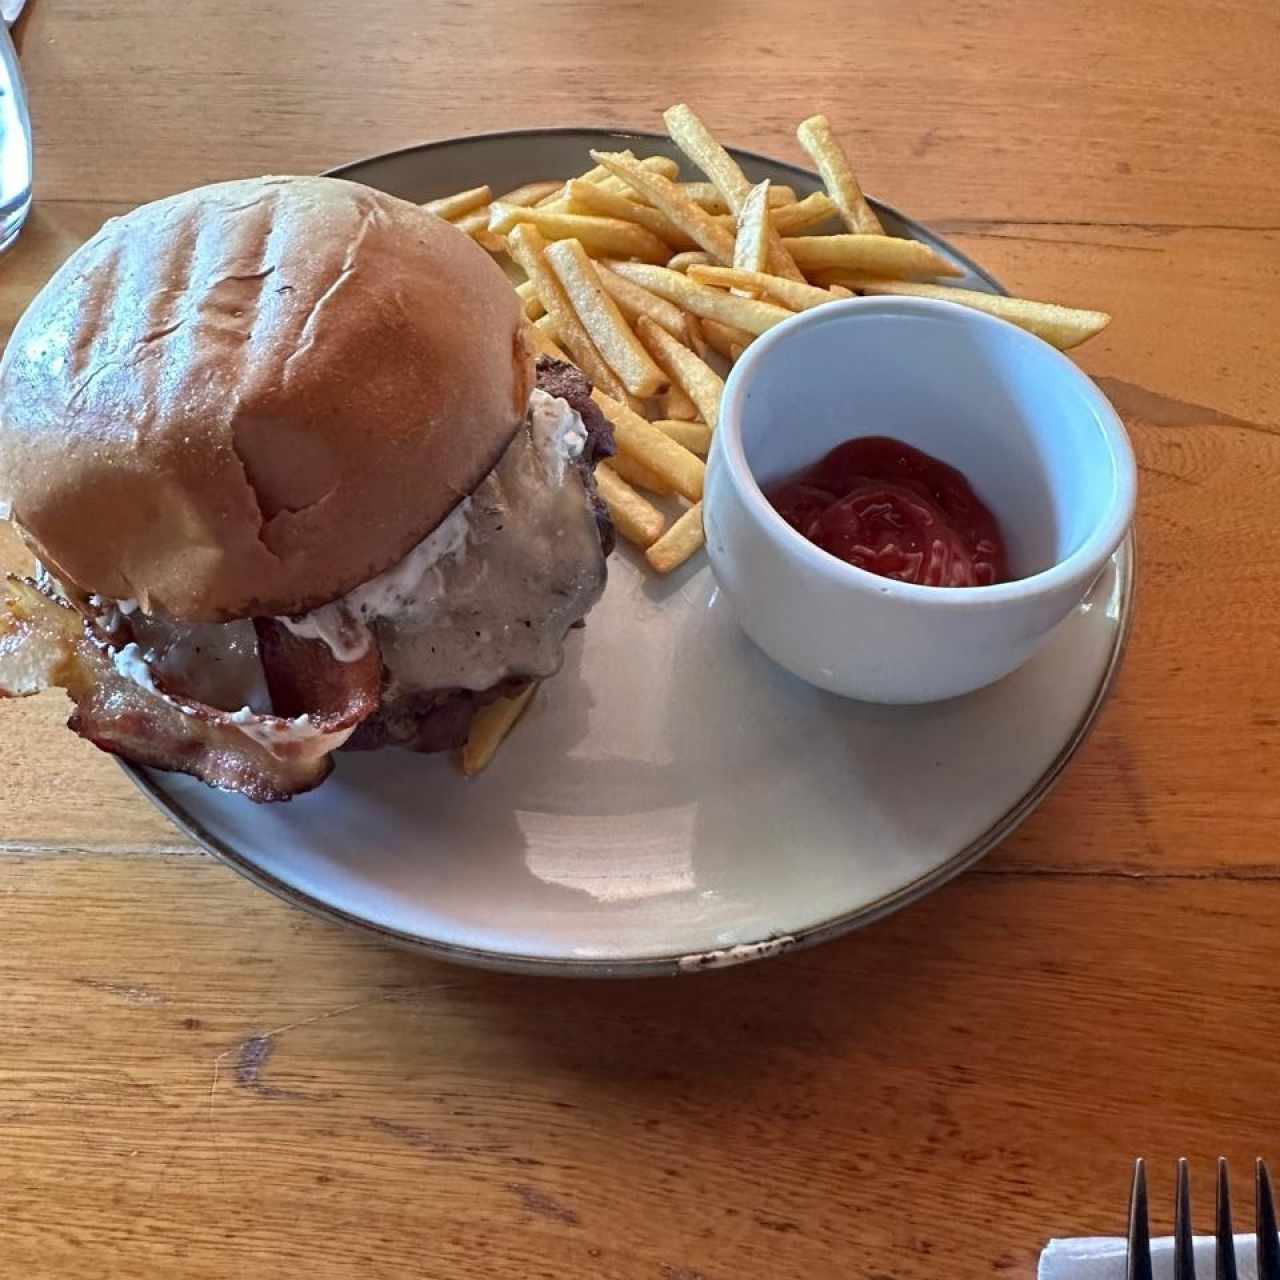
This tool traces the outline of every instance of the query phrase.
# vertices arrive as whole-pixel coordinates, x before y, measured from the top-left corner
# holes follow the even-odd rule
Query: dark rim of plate
[[[1119,621],[1112,651],[1094,694],[1067,742],[1034,786],[984,834],[930,872],[873,902],[783,936],[774,935],[706,953],[658,955],[616,960],[549,958],[473,948],[422,938],[356,916],[302,892],[255,865],[246,855],[217,838],[189,815],[147,771],[124,760],[116,761],[142,793],[190,838],[247,879],[282,900],[323,919],[363,931],[390,944],[450,962],[496,971],[553,976],[634,977],[691,973],[759,959],[818,944],[874,922],[923,897],[973,865],[1011,834],[1042,802],[1089,733],[1108,694],[1127,647],[1132,622],[1136,571],[1136,542],[1131,531],[1116,556],[1120,593]],[[356,160],[329,170],[325,176],[352,177],[371,165],[479,142],[557,136],[650,144],[670,150],[668,137],[646,131],[565,127],[503,131],[439,139]],[[1007,294],[996,278],[923,225],[870,196],[870,205],[897,220],[915,238],[930,244],[985,283],[990,292]],[[817,175],[801,167],[756,152],[730,147],[729,152],[741,161],[756,162],[788,172],[814,190],[822,185]]]

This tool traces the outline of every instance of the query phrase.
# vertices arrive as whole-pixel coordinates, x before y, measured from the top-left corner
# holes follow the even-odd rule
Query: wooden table
[[[1096,731],[1054,795],[998,854],[929,900],[840,943],[759,966],[689,980],[602,984],[489,977],[399,954],[280,905],[198,851],[140,798],[109,759],[64,731],[61,695],[5,706],[0,744],[0,1274],[27,1277],[649,1277],[653,1278],[1029,1276],[1046,1237],[1118,1231],[1134,1154],[1154,1159],[1153,1193],[1164,1200],[1175,1154],[1194,1156],[1201,1209],[1209,1205],[1210,1156],[1280,1155],[1276,920],[1280,919],[1280,570],[1280,27],[1274,0],[999,5],[991,0],[632,3],[369,0],[36,0],[21,34],[38,144],[37,208],[17,250],[0,264],[0,321],[6,330],[57,262],[111,214],[190,184],[265,171],[309,171],[437,135],[573,121],[655,128],[661,107],[687,97],[728,139],[797,160],[794,121],[825,108],[854,141],[866,187],[927,220],[1023,291],[1110,309],[1117,320],[1080,358],[1130,421],[1142,469],[1139,615],[1124,673]]]

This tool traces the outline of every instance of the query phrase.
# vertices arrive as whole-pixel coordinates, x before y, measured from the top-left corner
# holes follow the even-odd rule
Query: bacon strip
[[[321,642],[297,641],[309,649],[317,646],[340,672],[328,671],[320,654],[306,653],[307,674],[293,682],[298,693],[323,691],[321,701],[299,712],[298,718],[232,713],[149,690],[117,671],[109,655],[86,635],[81,614],[43,594],[32,582],[8,577],[9,597],[0,613],[0,697],[29,695],[50,687],[62,687],[76,704],[68,726],[102,749],[148,767],[188,773],[213,786],[242,793],[259,802],[285,800],[320,785],[332,769],[331,754],[377,706],[380,694],[380,662],[375,649],[368,661],[338,665]]]
[[[273,618],[255,618],[254,624],[258,640],[258,648],[274,710],[284,716],[331,714],[343,715],[350,710],[353,696],[359,698],[363,709],[361,721],[376,710],[380,701],[382,664],[376,640],[371,633],[365,655],[350,662],[336,660],[326,642],[298,637]]]

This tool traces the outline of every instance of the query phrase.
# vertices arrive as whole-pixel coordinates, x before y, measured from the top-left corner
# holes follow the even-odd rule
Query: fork
[[[1256,1166],[1256,1280],[1280,1280],[1280,1249],[1271,1180],[1265,1160],[1257,1159]],[[1153,1280],[1150,1244],[1148,1198],[1145,1160],[1136,1160],[1131,1194],[1126,1273],[1127,1280]],[[1174,1280],[1196,1280],[1191,1218],[1188,1161],[1184,1158],[1178,1161],[1174,1240]],[[1218,1159],[1216,1226],[1216,1280],[1237,1280],[1227,1159]]]

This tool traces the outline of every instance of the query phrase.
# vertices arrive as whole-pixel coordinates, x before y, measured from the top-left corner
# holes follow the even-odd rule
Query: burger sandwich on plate
[[[610,430],[576,368],[533,356],[520,303],[500,268],[467,235],[416,206],[347,180],[271,177],[212,185],[151,204],[110,222],[66,262],[22,316],[0,364],[0,516],[12,521],[41,566],[33,580],[12,579],[0,617],[0,697],[63,687],[75,705],[69,727],[98,746],[143,766],[181,771],[260,801],[287,799],[324,781],[336,750],[397,746],[430,753],[462,744],[477,708],[558,671],[566,635],[602,596],[613,531],[594,487],[593,464],[613,451]]]

